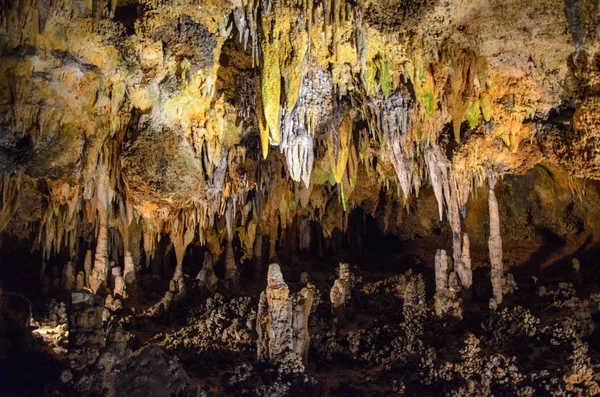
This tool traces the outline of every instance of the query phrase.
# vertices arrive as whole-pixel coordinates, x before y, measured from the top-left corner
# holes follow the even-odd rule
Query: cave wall
[[[188,246],[203,246],[215,259],[225,255],[226,242],[235,239],[236,261],[276,255],[283,242],[330,240],[348,232],[348,215],[357,208],[375,219],[380,232],[407,242],[438,235],[439,244],[456,246],[456,236],[467,231],[482,264],[488,235],[487,178],[502,177],[496,189],[500,204],[501,231],[507,247],[560,243],[574,252],[597,241],[596,105],[598,88],[596,3],[588,0],[574,3],[550,0],[529,3],[498,1],[447,2],[435,1],[326,1],[322,2],[262,1],[243,3],[214,0],[204,2],[143,0],[121,1],[83,0],[49,2],[34,0],[0,4],[0,170],[3,176],[0,227],[6,241],[22,240],[45,261],[72,259],[81,269],[87,249],[94,253],[94,269],[111,260],[124,268],[125,257],[131,258],[136,272],[153,261],[161,242],[181,265]],[[232,224],[228,233],[225,220],[226,208],[232,208]],[[524,253],[510,260],[523,262]]]

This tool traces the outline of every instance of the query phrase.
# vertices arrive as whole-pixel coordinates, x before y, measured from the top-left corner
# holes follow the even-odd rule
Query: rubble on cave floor
[[[396,395],[509,396],[592,396],[600,392],[600,341],[597,320],[600,310],[600,290],[578,277],[579,267],[561,283],[543,273],[533,278],[514,277],[518,289],[506,294],[503,304],[492,310],[487,303],[493,291],[491,284],[486,287],[487,298],[461,290],[452,293],[460,300],[462,318],[451,311],[438,311],[440,299],[451,299],[447,292],[448,284],[437,285],[426,268],[411,269],[402,273],[372,271],[362,266],[342,263],[338,275],[333,267],[308,272],[315,284],[306,284],[306,276],[286,282],[283,274],[292,274],[288,266],[271,265],[264,296],[216,292],[207,298],[193,286],[184,300],[177,301],[167,310],[153,315],[124,308],[107,316],[105,299],[87,292],[73,292],[32,310],[27,300],[8,293],[2,295],[2,337],[12,337],[9,330],[19,328],[28,352],[45,350],[55,361],[57,377],[45,385],[46,395],[120,395],[195,396]],[[347,291],[342,322],[336,300],[323,299],[341,279]],[[49,337],[62,328],[68,341]],[[21,299],[26,305],[5,305],[14,299]],[[301,333],[303,323],[308,340]]]

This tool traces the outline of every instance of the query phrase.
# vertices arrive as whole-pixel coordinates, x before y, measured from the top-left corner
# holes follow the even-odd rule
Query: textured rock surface
[[[597,310],[594,269],[600,237],[600,123],[599,2],[591,0],[447,0],[322,0],[235,0],[0,0],[0,282],[6,297],[27,296],[0,317],[0,352],[16,353],[5,347],[15,331],[29,353],[44,351],[38,363],[59,362],[61,386],[48,382],[47,393],[233,395],[359,395],[366,389],[355,378],[374,381],[367,395],[532,395],[590,395],[598,392],[597,359],[585,343],[594,330],[565,323]],[[189,386],[183,370],[153,346],[158,344],[181,358],[194,374]],[[33,344],[23,316],[30,311],[36,320]],[[337,371],[324,387],[317,372]],[[433,337],[447,333],[452,336],[443,348]],[[23,355],[24,373],[38,373]],[[537,285],[550,270],[556,279]],[[265,291],[265,264],[281,263],[270,268]]]

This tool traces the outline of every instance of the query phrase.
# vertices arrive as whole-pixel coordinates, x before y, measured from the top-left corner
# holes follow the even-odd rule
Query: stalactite
[[[441,221],[443,220],[444,200],[443,190],[444,180],[444,175],[443,173],[446,168],[445,163],[441,157],[441,153],[437,147],[425,152],[425,161],[428,169],[430,182],[432,186],[438,205],[439,216]]]
[[[504,271],[502,257],[502,241],[500,233],[500,223],[498,203],[494,190],[499,175],[491,172],[488,176],[489,188],[489,204],[490,226],[490,234],[488,242],[491,267],[491,281],[493,289],[493,298],[497,305],[501,304],[503,299]]]
[[[328,75],[320,70],[312,75],[304,78],[297,94],[298,98],[294,105],[282,119],[281,134],[282,132],[281,152],[285,154],[287,167],[292,179],[297,182],[302,181],[307,188],[309,186],[314,162],[314,137],[315,129],[320,130],[330,106],[329,101],[333,87]]]
[[[582,24],[580,13],[580,0],[565,0],[565,13],[567,17],[569,24],[574,45],[578,54],[581,49],[585,35],[585,29]]]
[[[331,134],[328,143],[328,150],[330,163],[333,173],[334,179],[337,184],[342,183],[349,156],[349,147],[351,143],[352,135],[352,121],[348,112],[346,112],[343,117],[339,129],[339,133],[336,140],[335,134]]]

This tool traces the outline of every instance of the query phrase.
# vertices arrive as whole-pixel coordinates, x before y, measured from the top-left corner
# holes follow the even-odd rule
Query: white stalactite
[[[297,182],[302,181],[307,189],[310,183],[314,160],[314,129],[318,129],[325,123],[325,116],[330,105],[328,103],[333,86],[327,74],[319,70],[312,77],[306,76],[303,80],[294,109],[288,109],[288,113],[282,118],[280,151],[285,154],[287,168],[291,178]]]
[[[414,167],[412,162],[407,153],[406,137],[410,131],[410,114],[412,106],[411,102],[402,95],[398,93],[394,93],[380,105],[377,103],[372,103],[372,108],[376,113],[385,142],[385,150],[394,167],[405,199],[409,196],[412,190]]]

